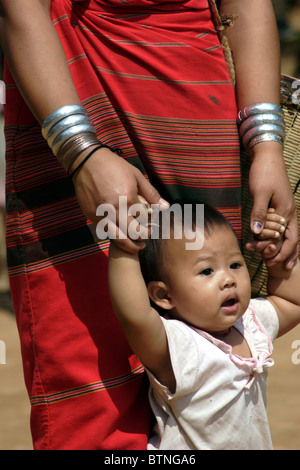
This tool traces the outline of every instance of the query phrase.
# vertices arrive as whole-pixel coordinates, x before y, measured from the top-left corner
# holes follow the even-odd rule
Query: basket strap
[[[222,20],[217,7],[215,0],[208,0],[212,14],[212,18],[219,37],[220,42],[222,46],[225,58],[233,86],[235,87],[235,71],[232,54],[228,39],[225,31],[225,27]]]

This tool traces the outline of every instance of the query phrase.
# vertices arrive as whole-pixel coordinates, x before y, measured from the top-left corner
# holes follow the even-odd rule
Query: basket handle
[[[215,0],[208,0],[210,7],[213,21],[219,37],[220,42],[222,46],[230,77],[234,87],[236,82],[235,75],[235,69],[231,50],[227,36],[225,30],[225,26],[221,16],[218,10],[217,4],[216,4]]]

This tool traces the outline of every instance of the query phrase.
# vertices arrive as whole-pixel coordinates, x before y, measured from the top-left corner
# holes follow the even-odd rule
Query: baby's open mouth
[[[222,307],[229,307],[235,305],[237,303],[237,299],[233,298],[231,298],[229,299],[222,304]]]
[[[238,298],[234,295],[233,296],[228,298],[222,303],[221,307],[225,313],[226,312],[228,314],[236,314],[238,310],[239,306],[239,302]]]

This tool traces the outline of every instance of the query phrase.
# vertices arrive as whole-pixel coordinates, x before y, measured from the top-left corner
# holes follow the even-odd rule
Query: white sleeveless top
[[[278,318],[275,310],[267,299],[255,299],[250,301],[247,312],[234,325],[247,341],[252,354],[252,358],[242,358],[233,354],[231,346],[201,330],[191,328],[181,321],[162,318],[168,339],[172,364],[176,380],[176,391],[174,395],[147,370],[151,385],[149,393],[151,406],[157,419],[155,434],[149,439],[148,450],[270,450],[272,446],[266,411],[266,380],[268,367],[273,366],[273,361],[270,357],[273,349],[272,344],[278,333]]]

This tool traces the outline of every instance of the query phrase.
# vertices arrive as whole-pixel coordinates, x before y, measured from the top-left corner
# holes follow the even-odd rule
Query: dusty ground
[[[275,366],[270,370],[268,400],[269,416],[274,446],[276,450],[300,450],[300,325],[295,330],[277,341],[274,354]],[[6,304],[6,308],[0,308],[0,340],[6,343],[6,364],[0,364],[0,450],[31,450],[32,446],[29,428],[29,405],[23,381],[18,335],[13,314],[8,310],[9,304],[8,299],[0,295],[0,303]],[[298,350],[292,349],[292,345],[295,340],[299,341]],[[299,361],[298,365],[292,362],[292,353],[295,359]]]
[[[0,364],[0,450],[28,450],[32,449],[31,439],[29,425],[29,404],[24,385],[19,343],[16,326],[13,314],[10,311],[0,308],[0,339],[6,343],[6,364]]]
[[[300,450],[300,325],[286,335],[274,342],[274,355],[275,365],[270,371],[269,375],[268,408],[269,418],[274,447],[279,450]]]

